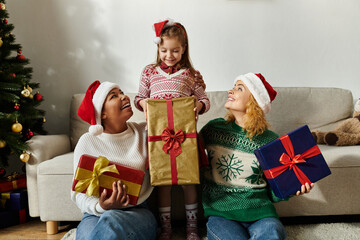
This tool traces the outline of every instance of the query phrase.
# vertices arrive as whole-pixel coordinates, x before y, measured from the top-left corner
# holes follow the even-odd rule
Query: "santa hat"
[[[265,79],[260,73],[256,74],[252,73],[246,73],[248,74],[238,76],[235,80],[234,83],[235,85],[238,80],[242,80],[252,94],[259,105],[266,115],[270,111],[271,107],[271,103],[275,98],[277,94],[277,93],[272,87]]]
[[[105,82],[101,83],[99,81],[95,81],[90,85],[80,106],[77,112],[78,116],[83,120],[87,122],[91,125],[88,132],[95,136],[100,134],[103,132],[103,128],[101,124],[101,112],[106,98],[108,94],[112,89],[117,88],[121,88],[117,84],[109,82]]]
[[[156,37],[154,40],[155,43],[158,44],[161,42],[161,38],[160,38],[162,30],[165,28],[163,27],[168,27],[174,25],[174,20],[168,18],[167,20],[158,22],[153,25],[153,29],[154,29]]]

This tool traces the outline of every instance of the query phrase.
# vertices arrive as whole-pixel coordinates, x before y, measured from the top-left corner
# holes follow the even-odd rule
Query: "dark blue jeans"
[[[240,222],[226,219],[222,217],[214,216],[210,216],[207,223],[207,232],[208,240],[243,240],[248,239],[255,240],[281,240],[286,239],[286,232],[284,227],[280,221],[276,218],[264,218],[257,221],[251,222]]]
[[[138,206],[129,208],[108,210],[99,217],[85,213],[80,223],[77,228],[76,235],[76,240],[103,239],[101,240],[120,239],[131,239],[138,240],[142,239],[147,240],[152,239],[156,239],[157,222],[151,211],[143,204]]]

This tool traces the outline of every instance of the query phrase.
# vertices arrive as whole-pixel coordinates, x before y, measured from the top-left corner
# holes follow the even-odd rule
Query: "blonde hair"
[[[180,43],[185,50],[180,61],[179,60],[178,66],[181,68],[187,68],[189,69],[191,74],[194,76],[195,72],[195,70],[193,66],[192,65],[189,53],[189,45],[188,40],[187,33],[184,26],[179,23],[175,22],[174,25],[164,28],[160,36],[161,40],[160,44],[158,44],[158,46],[163,43],[163,38],[177,38]],[[157,59],[155,64],[155,68],[161,64],[161,60],[159,55],[159,51],[157,51]]]
[[[245,120],[243,129],[247,131],[246,135],[250,140],[255,136],[260,135],[266,131],[270,126],[266,119],[265,114],[258,104],[253,96],[254,95],[250,95],[248,103],[246,105],[246,109]],[[229,122],[236,120],[234,116],[229,110],[225,117],[226,121]]]

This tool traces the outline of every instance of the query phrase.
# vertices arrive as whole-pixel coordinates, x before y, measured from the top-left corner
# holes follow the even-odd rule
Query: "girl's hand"
[[[309,183],[304,183],[306,184],[301,186],[301,191],[297,191],[296,194],[296,196],[302,195],[306,193],[309,193],[314,186],[314,182],[313,184],[312,182],[310,186]]]
[[[195,96],[194,95],[195,107],[194,109],[195,113],[195,119],[197,122],[199,113],[203,107],[203,103],[198,101],[197,97]]]
[[[116,181],[118,182],[114,182],[112,187],[113,191],[110,197],[107,197],[107,192],[106,188],[101,194],[99,199],[99,203],[101,207],[105,210],[115,209],[119,209],[123,207],[126,207],[129,203],[129,197],[126,192],[126,185],[122,184],[121,181]]]
[[[145,116],[145,120],[147,120],[147,100],[149,99],[144,99],[140,101],[139,104],[142,108],[144,112]]]
[[[199,71],[196,70],[195,73],[195,83],[196,83],[198,84],[204,88],[204,90],[206,89],[206,85],[203,80],[203,78]]]

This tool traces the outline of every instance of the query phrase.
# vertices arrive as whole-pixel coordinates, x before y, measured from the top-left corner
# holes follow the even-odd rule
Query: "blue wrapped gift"
[[[17,190],[12,190],[14,191],[0,193],[0,209],[15,210],[19,210],[23,209],[28,208],[28,203],[27,190],[25,189],[21,189]]]
[[[300,190],[302,184],[303,186],[306,182],[313,183],[331,174],[331,172],[312,135],[307,125],[305,125],[255,150],[254,151],[266,178],[276,196],[282,199],[286,198]]]

